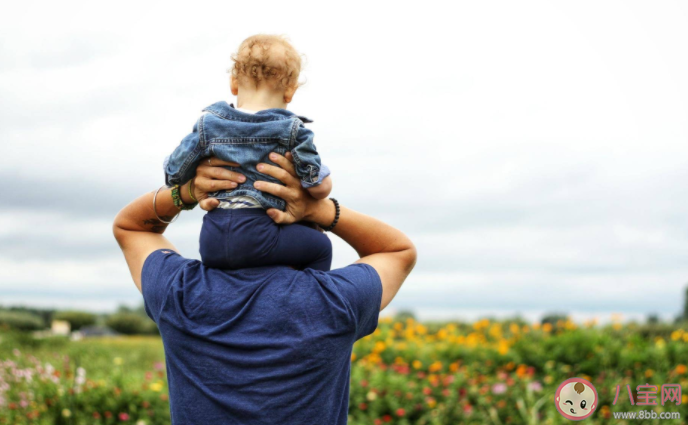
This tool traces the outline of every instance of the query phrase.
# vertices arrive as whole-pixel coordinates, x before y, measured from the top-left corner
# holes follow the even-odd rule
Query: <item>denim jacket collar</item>
[[[239,111],[235,108],[233,104],[229,104],[224,101],[219,101],[203,109],[204,112],[209,112],[226,119],[238,121],[251,122],[261,122],[275,120],[286,119],[295,117],[306,123],[314,122],[312,120],[306,117],[294,114],[294,113],[286,109],[276,108],[267,109],[259,111],[254,114],[250,114]]]

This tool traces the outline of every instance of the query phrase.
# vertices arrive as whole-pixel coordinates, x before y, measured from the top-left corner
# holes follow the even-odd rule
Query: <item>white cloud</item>
[[[297,94],[290,109],[315,119],[316,145],[334,172],[336,197],[345,204],[388,221],[408,232],[420,250],[419,265],[393,306],[465,310],[478,299],[482,309],[536,311],[567,307],[562,301],[573,294],[572,311],[586,311],[584,299],[594,292],[594,310],[645,312],[678,310],[682,287],[688,279],[688,228],[685,219],[688,209],[688,56],[688,8],[685,4],[617,1],[561,3],[533,2],[462,3],[443,6],[376,2],[340,4],[267,2],[259,14],[253,5],[212,2],[199,9],[180,4],[121,2],[111,8],[89,2],[26,2],[7,5],[0,22],[0,138],[3,148],[0,171],[11,199],[0,207],[0,303],[19,302],[77,306],[86,297],[101,306],[139,300],[110,232],[110,222],[117,209],[139,194],[162,184],[161,161],[191,128],[202,108],[219,99],[230,99],[226,71],[229,55],[244,37],[257,32],[286,33],[307,57],[306,84]],[[201,214],[195,211],[171,227],[168,234],[185,255],[196,257]],[[352,250],[335,240],[335,266],[343,266],[356,258]],[[107,305],[95,288],[115,294]],[[653,296],[641,295],[642,285],[653,283]],[[538,293],[530,300],[518,291]]]

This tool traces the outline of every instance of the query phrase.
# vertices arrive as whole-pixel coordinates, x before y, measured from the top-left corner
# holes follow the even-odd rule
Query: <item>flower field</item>
[[[499,322],[484,320],[469,324],[449,323],[437,324],[381,319],[378,330],[355,345],[352,360],[350,419],[351,425],[417,424],[562,424],[571,422],[558,415],[553,401],[555,390],[568,377],[582,377],[593,383],[599,396],[599,406],[587,424],[630,423],[684,424],[688,415],[688,333],[679,327],[664,325],[577,325],[567,320],[541,325],[513,321]],[[128,337],[71,341],[53,338],[36,341],[26,334],[0,333],[0,424],[125,424],[148,425],[169,423],[168,402],[161,341],[155,337]],[[647,383],[659,388],[664,384],[679,384],[682,388],[681,403],[668,401],[662,406],[659,393],[654,407],[632,404],[626,389],[630,385],[634,404],[639,401],[636,387]],[[679,412],[682,419],[660,420],[620,420],[613,417],[614,412],[637,412],[642,411]],[[614,406],[618,385],[621,392]]]

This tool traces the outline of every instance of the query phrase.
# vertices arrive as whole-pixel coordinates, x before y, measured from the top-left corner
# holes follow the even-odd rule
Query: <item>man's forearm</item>
[[[392,300],[415,265],[417,254],[414,245],[404,233],[376,219],[349,209],[341,206],[339,221],[332,231],[355,249],[361,258],[357,262],[370,265],[378,272],[382,285],[382,296],[380,310],[384,309]],[[326,227],[330,225],[335,215],[335,207],[331,200],[316,202],[311,214],[307,215],[308,219]]]
[[[119,229],[125,231],[134,231],[149,232],[161,234],[165,231],[167,224],[159,220],[170,221],[179,213],[179,209],[175,206],[171,196],[171,188],[162,188],[157,194],[155,201],[156,210],[153,209],[153,200],[155,196],[155,191],[143,195],[132,202],[121,210],[116,217],[114,224],[115,232]],[[191,203],[193,202],[188,194],[188,183],[180,188],[180,194],[184,203]]]
[[[405,234],[397,229],[377,219],[342,206],[338,223],[332,231],[355,249],[361,258],[373,254],[399,252],[413,248],[413,244]],[[317,202],[313,207],[308,219],[323,227],[329,226],[334,219],[335,213],[334,203],[330,199]]]

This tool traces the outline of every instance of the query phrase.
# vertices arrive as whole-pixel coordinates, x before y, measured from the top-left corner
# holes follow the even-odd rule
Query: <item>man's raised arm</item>
[[[154,210],[153,205],[154,193],[148,193],[141,196],[123,208],[117,215],[113,224],[113,233],[124,255],[136,286],[141,290],[141,272],[146,258],[153,252],[159,249],[167,249],[176,250],[172,244],[162,234],[165,230],[168,222],[181,211],[173,204],[170,188],[158,191]],[[238,182],[245,182],[245,177],[241,174],[224,169],[223,165],[240,166],[235,163],[222,161],[216,158],[212,158],[212,164],[204,163],[198,167],[194,179],[194,197],[199,200],[202,208],[206,210],[210,210],[216,207],[220,201],[214,198],[208,198],[208,193],[223,189],[230,189],[236,187]],[[190,182],[186,182],[180,189],[180,195],[184,203],[193,203],[189,192]]]
[[[417,253],[414,245],[405,234],[391,226],[376,219],[341,206],[339,221],[333,232],[354,248],[361,258],[356,262],[370,264],[379,274],[382,284],[383,291],[380,309],[384,309],[392,300],[415,265]],[[287,211],[269,210],[268,214],[278,223],[289,223],[300,220],[312,221],[323,227],[327,227],[333,222],[335,215],[335,205],[330,199],[316,200],[302,190],[290,161],[282,156],[271,154],[270,159],[283,168],[274,167],[268,164],[260,164],[257,170],[274,177],[286,184],[285,186],[260,181],[255,183],[256,188],[287,200]]]

